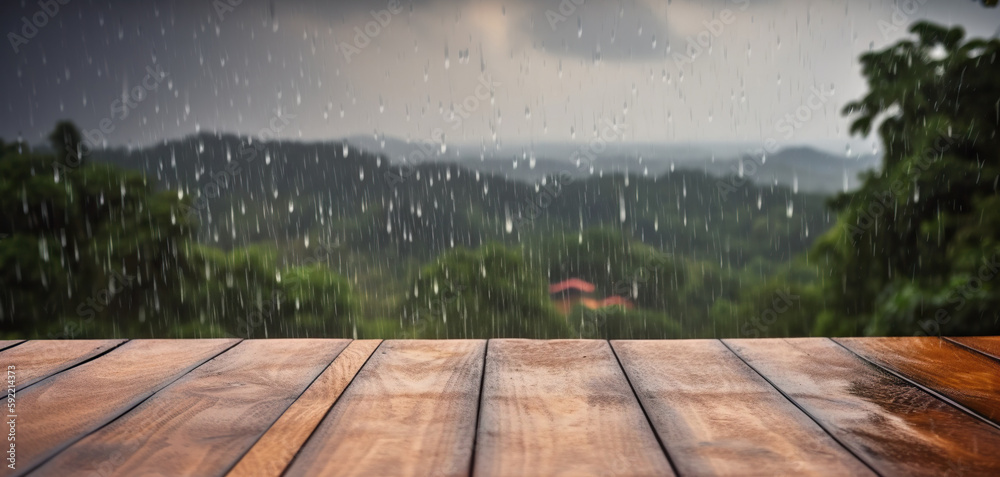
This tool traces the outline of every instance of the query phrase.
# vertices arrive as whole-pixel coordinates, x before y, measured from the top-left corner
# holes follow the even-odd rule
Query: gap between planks
[[[170,340],[137,340],[118,347],[113,352],[102,355],[105,359],[98,363],[93,359],[48,378],[27,389],[25,394],[19,399],[20,409],[28,409],[18,414],[35,425],[19,430],[19,441],[26,442],[31,454],[18,456],[26,462],[11,475],[23,475],[40,467],[77,442],[98,431],[131,411],[160,391],[201,365],[238,345],[241,340],[199,340],[204,349],[190,362],[179,368],[162,359],[156,360],[151,356],[136,363],[137,356],[142,358],[144,353],[157,351],[162,355],[164,351],[174,347]],[[142,374],[138,376],[126,372],[106,373],[97,364],[105,364],[109,361],[120,361],[123,368],[144,364],[153,366],[142,366]],[[174,358],[179,359],[186,356],[181,352]],[[75,419],[62,418],[67,414],[73,415]],[[158,374],[151,381],[150,373]]]
[[[336,403],[345,390],[381,344],[383,340],[354,340],[336,356],[328,366],[295,400],[227,473],[227,477],[262,476],[277,476],[282,474]]]
[[[1000,431],[1000,424],[991,419],[998,416],[988,416],[981,412],[983,403],[971,401],[969,396],[956,395],[948,390],[944,383],[926,383],[933,376],[921,376],[920,368],[904,369],[897,363],[893,363],[879,357],[870,345],[892,340],[891,338],[866,338],[859,342],[857,337],[849,339],[829,339],[835,343],[868,364],[891,374],[915,387]],[[992,370],[978,370],[995,379],[1000,375],[1000,365],[988,357],[946,340],[940,340],[940,343],[954,350],[967,355],[970,359],[961,361],[962,368],[950,374],[954,377],[967,378],[969,382],[977,380],[967,375],[970,368],[983,368],[983,362],[994,365]],[[995,396],[984,405],[1000,409],[996,402],[998,398]],[[888,348],[889,352],[899,352],[902,358],[906,350]],[[905,338],[908,340],[927,339],[936,341],[940,338]],[[914,341],[908,341],[907,346],[915,346]],[[998,370],[997,374],[991,373]]]
[[[0,364],[5,370],[9,364],[15,366],[16,386],[17,391],[21,392],[35,384],[58,374],[88,363],[110,352],[124,344],[128,340],[36,340],[22,342],[15,346],[0,351]]]
[[[726,340],[727,346],[776,386],[855,454],[881,474],[939,475],[960,470],[987,475],[1000,475],[1000,462],[988,457],[1000,451],[1000,434],[977,418],[954,407],[895,375],[864,360],[831,340],[802,338],[774,340]]]
[[[336,356],[323,371],[306,387],[237,461],[230,470],[229,475],[279,475],[287,469],[316,432],[319,426],[333,410],[346,390],[375,354],[382,342],[378,340],[354,340]],[[915,381],[902,372],[872,361],[837,340],[830,340],[865,364],[885,372],[926,393],[931,399],[943,402],[970,416],[1000,429],[995,423],[943,395],[933,388]],[[291,421],[300,428],[292,441],[283,443],[290,449],[287,459],[279,469],[264,469],[277,472],[264,473],[244,472],[245,468],[256,460],[258,455],[267,454],[267,460],[274,460],[274,447],[268,447],[269,442],[281,442],[280,430]],[[476,411],[472,436],[472,451],[468,469],[470,476],[475,468],[479,450],[485,387],[488,377],[486,372],[490,345],[494,340],[486,340],[480,362],[479,388],[476,398]],[[723,340],[719,340],[733,355],[780,394],[840,445],[871,469],[872,465],[867,460],[856,454],[826,427],[823,422],[805,409],[760,371],[753,366]],[[600,339],[610,348],[615,361],[656,440],[672,469],[676,472],[676,465],[659,434],[626,368],[612,342]],[[295,412],[307,406],[299,401],[308,396],[323,394],[318,389],[337,389],[336,395],[323,396],[329,403],[317,418],[315,409],[306,410],[311,417],[305,421],[296,421]],[[357,357],[350,360],[356,367],[347,366],[343,375],[327,377],[321,384],[333,385],[333,388],[318,386],[325,376],[336,374],[333,370],[339,361],[352,346],[361,351],[363,359]],[[35,380],[31,385],[72,370],[108,354],[123,345],[125,341],[65,368]],[[98,429],[102,428],[125,415],[191,371],[165,384],[134,406],[126,410],[102,425]],[[969,353],[995,360],[997,358],[963,343],[947,339],[948,344]],[[10,351],[26,345],[29,341],[13,342],[0,342],[0,346],[8,345],[0,351]],[[208,362],[229,351],[238,342],[201,363]],[[98,431],[96,429],[75,440]],[[296,440],[301,440],[297,446],[292,445]],[[365,346],[362,341],[372,341]]]

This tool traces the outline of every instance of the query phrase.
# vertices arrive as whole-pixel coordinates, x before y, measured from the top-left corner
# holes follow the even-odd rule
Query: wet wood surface
[[[0,351],[0,366],[7,370],[9,366],[15,366],[16,372],[16,388],[22,390],[49,376],[70,368],[122,344],[125,340],[80,340],[76,341],[60,340],[31,341],[4,351]]]
[[[949,340],[972,349],[995,359],[1000,360],[1000,337],[957,337],[955,338],[946,338]]]
[[[839,444],[720,342],[713,340],[685,341],[613,341],[612,345],[679,473],[683,475],[746,475],[749,468],[759,475],[776,475],[793,472],[797,475],[875,475],[868,467]]]
[[[672,470],[608,343],[604,341],[555,341],[493,340],[489,343],[477,441],[474,474],[486,476],[619,475],[625,473],[640,475],[673,475]]]
[[[257,442],[253,447],[227,475],[231,476],[275,476],[281,474],[364,364],[380,344],[382,340],[358,340],[349,344],[331,364]]]
[[[868,363],[829,339],[779,339],[775,340],[724,340],[736,353],[852,452],[882,475],[1000,475],[1000,433],[993,427],[895,376]]]
[[[3,350],[14,346],[23,342],[23,340],[0,340],[0,350]]]
[[[654,341],[563,340],[559,341],[503,340],[435,341],[267,340],[0,341],[0,364],[13,366],[14,407],[5,409],[16,422],[16,467],[0,466],[0,476],[15,475],[383,476],[388,475],[918,475],[1000,475],[1000,430],[995,423],[1000,395],[1000,338],[812,338],[808,339]]]
[[[843,338],[834,340],[850,350],[880,366],[890,369],[921,385],[931,389],[997,424],[1000,430],[1000,362],[937,337],[916,337],[912,338]]]
[[[17,465],[13,472],[4,467],[6,475],[21,475],[75,442],[127,412],[156,392],[187,373],[199,365],[236,344],[238,340],[136,340],[127,343],[98,358],[45,379],[19,393],[16,400],[17,418]]]
[[[286,475],[365,476],[392,475],[396,476],[467,475],[471,465],[486,341],[385,341],[379,348],[349,386],[292,463]]]
[[[155,475],[219,475],[229,469],[266,431],[348,344],[348,340],[308,340],[247,340],[200,366],[154,395],[124,416],[74,444],[38,469],[38,475],[62,476],[77,472],[98,472],[106,476]],[[106,456],[121,454],[110,463]]]

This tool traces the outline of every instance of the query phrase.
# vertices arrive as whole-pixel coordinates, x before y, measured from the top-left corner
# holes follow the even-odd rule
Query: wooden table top
[[[321,339],[275,340],[0,341],[0,363],[8,369],[6,419],[14,438],[13,465],[8,447],[1,475],[330,476],[445,475],[523,476],[632,475],[1000,475],[1000,337],[956,338],[884,338],[639,341],[565,340],[393,341]]]

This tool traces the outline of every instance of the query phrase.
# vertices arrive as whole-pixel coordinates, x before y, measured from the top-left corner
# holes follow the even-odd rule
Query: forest
[[[70,122],[57,123],[45,148],[0,141],[0,338],[219,337],[492,338],[724,338],[729,337],[1000,334],[1000,184],[1000,40],[968,39],[962,30],[921,22],[911,27],[912,38],[859,58],[870,92],[844,109],[855,135],[877,133],[883,145],[883,167],[863,177],[860,189],[830,197],[681,169],[657,176],[612,174],[575,178],[562,173],[531,184],[442,162],[400,164],[343,143],[304,143],[207,133],[137,149],[98,149]],[[631,306],[588,307],[577,303],[568,311],[558,309],[548,290],[550,284],[576,278],[593,284],[595,297],[623,297]]]

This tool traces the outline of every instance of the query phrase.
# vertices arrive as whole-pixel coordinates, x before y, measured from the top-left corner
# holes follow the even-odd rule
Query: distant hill
[[[227,247],[263,242],[301,244],[305,238],[350,244],[353,249],[382,256],[387,253],[426,258],[455,246],[476,246],[491,241],[518,243],[529,238],[598,227],[618,228],[657,248],[715,262],[721,266],[741,266],[754,259],[785,260],[807,247],[833,220],[824,207],[824,196],[806,192],[814,181],[799,171],[800,193],[778,184],[756,186],[749,181],[730,194],[719,194],[723,167],[703,167],[704,172],[677,167],[672,173],[668,160],[642,157],[649,170],[639,170],[625,162],[602,156],[594,173],[564,160],[537,159],[532,169],[530,159],[507,164],[493,157],[446,164],[444,156],[414,165],[391,163],[387,153],[371,154],[349,143],[257,142],[231,135],[200,135],[132,151],[122,149],[94,152],[93,159],[144,171],[164,187],[194,198],[201,224],[201,240]],[[799,164],[825,163],[825,156],[807,151],[774,154],[756,178],[766,183],[768,167],[794,174]]]
[[[547,175],[568,171],[581,178],[591,174],[589,168],[576,168],[569,158],[586,149],[586,144],[564,144],[508,145],[498,152],[490,146],[450,145],[444,152],[438,147],[428,147],[420,142],[373,136],[354,136],[344,140],[353,146],[387,158],[394,164],[403,163],[405,158],[412,158],[416,151],[429,150],[434,153],[420,162],[454,163],[475,171],[500,174],[515,180],[534,182]],[[740,160],[749,161],[753,145],[696,143],[684,144],[644,144],[612,143],[594,162],[594,174],[628,173],[641,175],[656,176],[675,170],[698,170],[720,178],[737,172]],[[860,185],[858,174],[879,167],[880,157],[870,154],[862,154],[849,157],[831,154],[815,148],[799,146],[782,149],[764,157],[755,173],[746,177],[759,184],[795,187],[796,183],[800,191],[828,194],[855,189]]]

